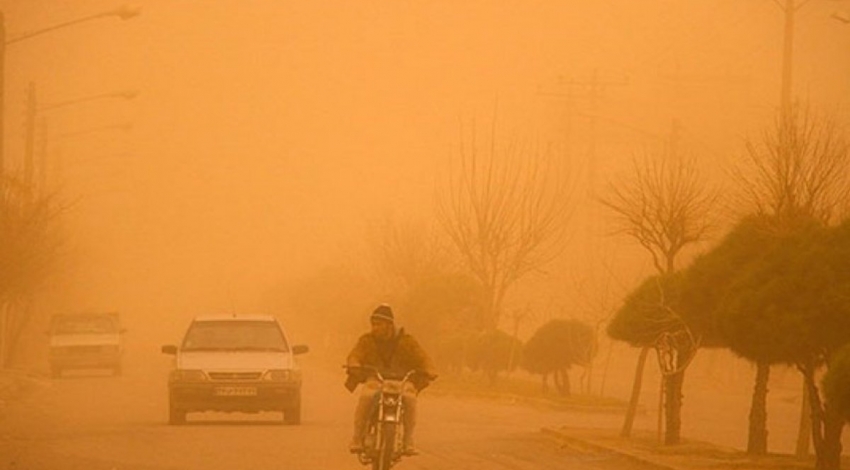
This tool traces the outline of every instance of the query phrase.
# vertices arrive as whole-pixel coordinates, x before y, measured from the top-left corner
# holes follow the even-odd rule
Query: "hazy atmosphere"
[[[122,439],[141,425],[146,440],[163,431],[213,449],[220,433],[259,432],[249,444],[278,439],[275,428],[211,428],[210,434],[180,437],[167,427],[169,371],[176,359],[160,353],[161,345],[178,345],[194,316],[214,314],[255,314],[276,316],[292,344],[308,344],[310,352],[298,357],[305,386],[304,432],[310,436],[291,468],[359,468],[347,448],[356,397],[344,390],[346,356],[379,303],[392,305],[396,323],[417,338],[434,360],[439,379],[420,396],[419,457],[398,461],[398,468],[563,468],[561,451],[534,461],[513,421],[527,423],[529,430],[588,422],[618,435],[630,396],[639,349],[660,346],[612,323],[648,278],[682,272],[715,247],[748,215],[781,215],[760,199],[743,204],[758,177],[746,167],[788,112],[826,123],[846,166],[835,169],[836,195],[850,179],[850,0],[375,1],[147,0],[124,6],[111,0],[0,0],[5,36],[2,58],[3,178],[23,182],[53,207],[51,259],[36,282],[22,290],[0,285],[3,316],[23,312],[18,340],[0,346],[0,368],[28,372],[42,385],[0,411],[0,453],[19,456],[0,463],[18,468],[238,468],[235,456],[192,460],[170,440],[153,460],[139,459]],[[519,399],[471,400],[494,391],[538,394],[541,372],[520,365],[518,345],[495,373],[501,386],[455,358],[449,338],[501,332],[525,345],[546,322],[570,319],[590,328],[593,355],[572,361],[572,400],[608,401],[618,411],[583,415],[555,396],[562,407],[502,408]],[[674,357],[675,367],[690,367],[683,392],[681,435],[746,451],[757,353],[706,333]],[[692,207],[696,234],[669,258],[652,251],[623,222],[638,168],[658,156],[674,156],[711,208]],[[83,312],[119,312],[124,364],[121,377],[82,372],[50,379],[48,334],[53,316]],[[770,451],[794,455],[802,396],[799,356],[773,355],[768,417]],[[495,194],[497,219],[517,208],[515,223],[506,223],[503,249],[518,258],[477,263],[468,240],[483,240],[481,202]],[[649,353],[636,427],[655,437],[659,411],[659,359]],[[830,248],[847,254],[847,202],[841,196],[821,220]],[[106,405],[95,421],[67,409],[97,389],[120,396],[111,415]],[[66,441],[22,451],[14,439],[46,440],[50,430],[31,427],[27,412],[55,420]],[[518,457],[480,457],[505,439]],[[850,286],[846,266],[838,266],[829,286]],[[439,422],[454,416],[469,426],[441,431]],[[471,442],[464,451],[447,443],[450,434]],[[120,426],[105,444],[92,435]],[[271,457],[248,468],[280,468]],[[631,464],[614,461],[594,467],[623,468]],[[834,468],[813,457],[807,467]],[[729,415],[714,424],[712,409]],[[818,382],[826,369],[811,367]],[[846,338],[823,347],[838,350]],[[540,227],[530,236],[519,227]],[[285,427],[290,440],[299,430]],[[734,308],[754,308],[743,300]]]

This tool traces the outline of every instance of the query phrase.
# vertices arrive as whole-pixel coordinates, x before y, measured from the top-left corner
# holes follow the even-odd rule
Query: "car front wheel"
[[[300,389],[294,398],[287,408],[284,409],[284,424],[292,425],[296,425],[300,424],[301,420],[301,396]]]
[[[168,423],[171,425],[176,425],[185,424],[186,420],[186,411],[178,408],[171,404],[169,406],[169,418]]]

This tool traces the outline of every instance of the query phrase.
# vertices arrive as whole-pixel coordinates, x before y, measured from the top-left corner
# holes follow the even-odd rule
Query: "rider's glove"
[[[347,378],[345,382],[345,386],[351,393],[358,385],[366,380],[366,375],[362,370],[355,368],[349,368],[347,371]]]
[[[357,385],[361,382],[358,377],[357,377],[353,374],[348,374],[347,378],[344,384],[346,389],[350,392],[352,392],[356,389]]]
[[[417,373],[411,379],[412,383],[417,390],[420,391],[427,387],[430,383],[433,377],[425,373]]]

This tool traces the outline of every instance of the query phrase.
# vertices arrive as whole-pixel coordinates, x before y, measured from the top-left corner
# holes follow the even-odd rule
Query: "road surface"
[[[42,469],[95,470],[200,469],[204,470],[245,469],[343,470],[364,468],[347,452],[354,398],[342,387],[342,373],[305,364],[303,423],[298,426],[279,425],[280,414],[270,413],[254,415],[214,413],[189,414],[190,423],[184,426],[167,426],[166,378],[170,365],[168,357],[151,354],[143,361],[126,365],[124,375],[116,378],[96,371],[69,374],[59,379],[45,379],[43,386],[23,400],[11,404],[0,419],[0,469],[38,470]],[[422,454],[399,463],[395,469],[451,469],[513,470],[563,468],[575,470],[624,468],[634,466],[613,456],[576,454],[540,432],[543,426],[556,426],[582,419],[582,415],[533,408],[524,405],[438,396],[425,390],[420,401],[421,411],[417,442]]]

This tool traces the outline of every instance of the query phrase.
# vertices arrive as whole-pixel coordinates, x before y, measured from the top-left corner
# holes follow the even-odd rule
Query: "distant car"
[[[115,375],[120,375],[122,370],[121,358],[122,354],[121,334],[125,331],[120,327],[118,312],[105,312],[103,313],[83,313],[54,315],[51,319],[49,333],[49,359],[51,376],[59,378],[66,369],[111,369]]]
[[[162,352],[175,356],[175,366],[169,377],[169,424],[185,424],[187,413],[197,411],[253,412],[268,411],[282,411],[285,424],[299,424],[301,420],[301,396],[302,374],[294,356],[308,352],[306,345],[292,345],[277,319],[270,315],[217,315],[195,317],[187,330],[179,347],[174,345],[162,345]]]

